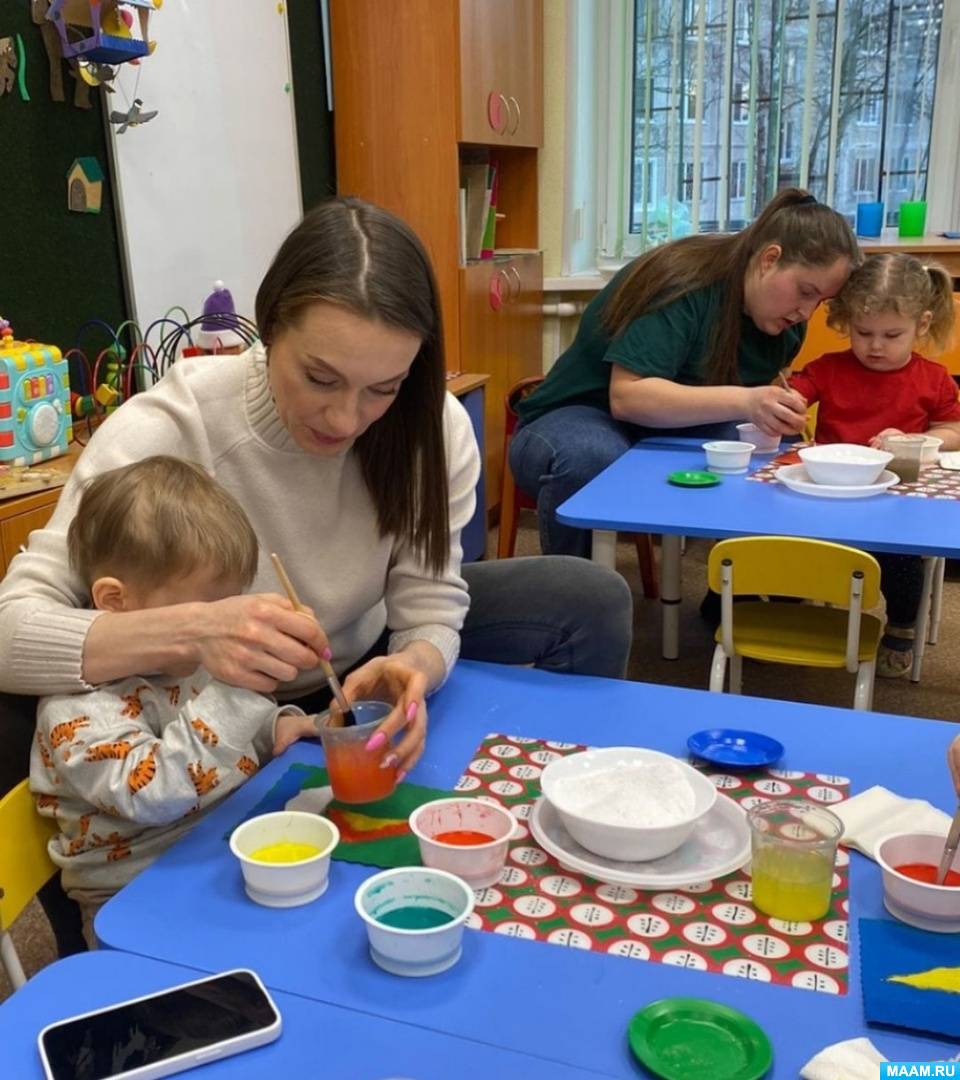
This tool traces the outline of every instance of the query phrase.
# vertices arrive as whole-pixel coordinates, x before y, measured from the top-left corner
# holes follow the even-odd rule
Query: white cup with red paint
[[[409,818],[410,829],[418,839],[423,866],[454,873],[475,890],[484,888],[496,882],[505,863],[510,842],[518,830],[518,822],[508,810],[495,803],[473,798],[446,798],[428,802],[412,812]]]

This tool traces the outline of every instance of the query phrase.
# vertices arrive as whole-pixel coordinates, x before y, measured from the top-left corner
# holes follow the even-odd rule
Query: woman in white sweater
[[[436,287],[427,255],[412,231],[391,214],[357,200],[332,200],[312,210],[283,243],[257,294],[256,315],[262,342],[241,355],[180,360],[154,388],[134,396],[102,424],[83,453],[47,527],[34,533],[0,585],[0,690],[23,695],[70,693],[137,674],[168,673],[199,664],[221,681],[299,701],[324,685],[318,658],[328,650],[352,700],[385,691],[398,703],[383,730],[403,733],[397,747],[401,769],[408,770],[422,753],[426,729],[425,697],[442,683],[457,656],[620,677],[626,665],[632,622],[630,592],[619,577],[584,560],[520,559],[461,567],[460,531],[473,515],[479,457],[469,418],[445,387],[442,328]],[[211,603],[179,604],[132,612],[95,612],[67,561],[66,534],[84,482],[106,470],[156,454],[175,455],[201,464],[237,499],[251,520],[261,546],[258,571],[250,593]],[[294,611],[277,586],[268,555],[278,551],[313,619]]]

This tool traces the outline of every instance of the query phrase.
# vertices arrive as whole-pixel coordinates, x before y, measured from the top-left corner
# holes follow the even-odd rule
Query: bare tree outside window
[[[633,87],[633,167],[631,175],[630,232],[641,234],[646,246],[689,232],[738,229],[751,220],[779,188],[801,185],[854,221],[858,201],[885,201],[887,225],[896,225],[901,200],[924,198],[943,0],[820,0],[636,0]],[[700,160],[700,191],[695,199],[694,160]],[[693,122],[698,103],[703,117],[699,127]],[[698,64],[702,33],[703,66]],[[699,3],[706,4],[701,21]]]

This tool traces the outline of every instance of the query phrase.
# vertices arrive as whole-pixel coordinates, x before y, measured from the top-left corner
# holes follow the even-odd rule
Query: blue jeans
[[[738,435],[732,422],[658,431],[616,420],[605,410],[593,406],[573,405],[550,411],[518,429],[510,442],[509,464],[518,487],[536,500],[542,552],[552,555],[573,555],[588,559],[591,554],[591,531],[564,525],[556,520],[555,509],[616,460],[640,438],[656,434],[736,439]]]
[[[621,678],[625,675],[632,639],[632,595],[624,579],[613,571],[579,559],[565,558],[524,557],[465,564],[461,571],[470,589],[471,605],[461,632],[461,656],[465,659],[516,665],[527,664],[553,672]]]

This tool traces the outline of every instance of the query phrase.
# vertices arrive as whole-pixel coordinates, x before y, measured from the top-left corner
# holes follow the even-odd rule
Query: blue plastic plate
[[[747,768],[772,765],[781,759],[785,751],[784,746],[773,738],[756,732],[732,729],[709,729],[693,733],[687,740],[688,750],[695,756],[710,762],[733,768]]]

